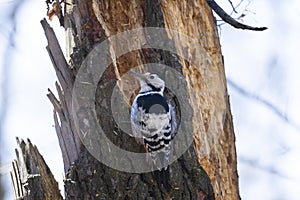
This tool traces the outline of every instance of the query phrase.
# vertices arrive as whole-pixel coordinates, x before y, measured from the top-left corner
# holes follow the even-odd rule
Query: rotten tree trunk
[[[66,199],[170,199],[239,199],[238,180],[236,164],[235,139],[233,128],[221,51],[215,22],[211,11],[205,1],[179,1],[167,0],[123,1],[97,0],[75,1],[65,0],[66,12],[64,22],[67,34],[67,55],[71,57],[68,63],[64,57],[53,32],[44,19],[42,23],[48,42],[48,51],[58,77],[61,87],[56,83],[59,100],[50,92],[48,96],[55,108],[55,125],[63,156],[66,175],[65,186]],[[183,74],[185,81],[181,86],[187,91],[186,102],[192,110],[188,120],[192,122],[194,142],[184,154],[170,166],[170,182],[172,190],[168,192],[158,186],[153,173],[128,173],[119,171],[106,166],[93,157],[87,149],[83,147],[79,138],[84,138],[83,143],[97,148],[103,138],[89,139],[89,135],[93,134],[87,114],[88,105],[82,103],[86,99],[85,95],[77,102],[78,112],[74,112],[72,105],[72,90],[74,86],[75,78],[83,61],[96,45],[118,33],[136,28],[157,27],[166,28],[164,35],[172,44],[177,52],[168,52],[160,49],[148,48],[149,42],[155,40],[146,31],[142,41],[138,38],[129,42],[137,42],[141,49],[131,51],[119,57],[114,57],[118,49],[108,40],[109,48],[105,53],[105,59],[113,62],[98,82],[95,101],[97,119],[109,139],[122,149],[134,148],[136,150],[141,150],[140,146],[136,144],[135,140],[122,132],[112,118],[111,98],[114,87],[118,87],[126,95],[121,84],[116,81],[131,68],[142,64],[151,63],[165,64]],[[182,38],[175,38],[169,29],[173,29],[195,39],[202,46],[200,55],[207,58],[196,64],[182,59],[186,53],[190,60],[196,59],[195,55],[199,54],[199,49],[194,49],[191,43]],[[78,129],[77,121],[84,124],[84,128]],[[87,70],[86,75],[92,77],[92,72]]]
[[[14,193],[14,199],[35,200],[39,199],[48,200],[61,200],[63,199],[58,188],[58,184],[55,179],[47,165],[37,149],[29,140],[27,142],[21,141],[17,138],[18,147],[16,150],[17,159],[12,162],[13,168],[11,172],[11,176]]]

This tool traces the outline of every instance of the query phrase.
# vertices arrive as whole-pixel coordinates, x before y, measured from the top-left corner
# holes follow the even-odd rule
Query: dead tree
[[[54,107],[54,118],[56,130],[62,152],[66,177],[64,181],[66,199],[240,199],[239,194],[235,142],[235,138],[220,44],[215,20],[211,8],[227,22],[238,28],[257,30],[255,28],[235,22],[213,1],[174,1],[170,0],[122,1],[98,0],[75,1],[65,0],[64,3],[57,1],[46,1],[53,8],[49,12],[49,17],[58,16],[61,24],[65,28],[67,37],[67,58],[65,58],[53,30],[45,19],[41,21],[48,43],[47,50],[52,61],[59,82],[56,83],[58,98],[49,90],[48,96]],[[123,101],[130,104],[134,92],[125,88],[124,83],[120,81],[127,71],[137,66],[142,66],[140,70],[147,70],[145,66],[151,63],[166,65],[184,78],[176,86],[185,92],[176,94],[184,100],[184,105],[178,105],[177,97],[170,90],[166,92],[178,109],[177,116],[185,130],[192,133],[192,144],[187,148],[186,152],[170,165],[170,173],[169,182],[172,190],[168,191],[158,185],[156,178],[152,172],[138,173],[131,173],[118,170],[107,166],[95,158],[106,153],[103,149],[110,149],[109,144],[104,142],[106,136],[115,145],[122,149],[132,149],[139,152],[144,150],[135,140],[124,132],[115,121],[111,107],[114,88],[118,88],[120,93],[118,101]],[[109,63],[98,80],[94,80],[94,63]],[[87,87],[78,93],[73,91],[84,66],[85,68],[83,81]],[[133,43],[139,47],[120,55],[119,43],[127,41],[130,47]],[[142,30],[136,38],[129,34],[124,38],[118,38],[117,42],[113,39],[116,34],[129,32],[133,30]],[[106,42],[107,47],[94,56],[90,56],[96,46]],[[93,120],[100,124],[105,136],[94,134],[95,129]],[[94,106],[96,119],[90,120],[89,111]],[[96,84],[94,96],[90,98],[89,87]],[[129,117],[124,104],[124,112],[116,113],[120,117]],[[108,156],[111,162],[124,162],[116,158]],[[163,44],[156,43],[158,37],[163,37]],[[100,151],[91,153],[91,147]],[[159,30],[157,35],[150,32],[154,30]],[[168,77],[169,73],[164,73],[162,77]],[[124,161],[131,160],[125,156]],[[184,125],[187,120],[190,126]],[[173,48],[169,52],[167,47]],[[184,111],[187,115],[181,115]]]
[[[63,199],[58,188],[58,184],[55,179],[47,165],[37,149],[29,140],[26,142],[17,138],[17,142],[18,146],[16,150],[17,159],[13,161],[12,166],[11,176],[15,199],[33,200],[34,199],[57,200],[61,200]]]

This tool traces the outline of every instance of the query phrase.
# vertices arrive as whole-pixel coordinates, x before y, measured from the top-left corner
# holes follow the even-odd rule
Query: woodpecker
[[[131,71],[129,72],[138,78],[140,83],[140,90],[133,102],[131,110],[131,124],[133,136],[137,138],[141,138],[154,164],[159,171],[167,170],[171,148],[171,143],[176,133],[177,126],[174,108],[163,94],[165,87],[165,83],[157,74],[149,73],[142,74]]]

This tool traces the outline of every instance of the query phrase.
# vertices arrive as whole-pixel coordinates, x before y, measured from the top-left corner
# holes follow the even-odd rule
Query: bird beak
[[[137,72],[129,70],[128,72],[137,77],[141,79],[144,79],[145,81],[145,75],[143,74],[141,74]]]

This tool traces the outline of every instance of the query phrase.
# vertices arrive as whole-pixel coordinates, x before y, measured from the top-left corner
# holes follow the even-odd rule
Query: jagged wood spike
[[[48,46],[46,48],[48,52],[57,76],[59,83],[59,85],[57,81],[55,84],[59,99],[59,101],[54,95],[50,89],[47,95],[58,115],[59,114],[60,124],[58,118],[54,115],[55,126],[62,151],[64,160],[64,168],[66,172],[72,162],[73,162],[77,159],[80,150],[81,142],[76,129],[72,113],[72,90],[75,78],[72,70],[67,63],[56,36],[53,30],[50,26],[44,18],[41,22],[43,28],[48,42]]]
[[[17,143],[18,145],[16,150],[17,160],[12,161],[12,169],[10,173],[14,192],[14,199],[34,200],[38,199],[51,200],[63,200],[59,190],[58,185],[55,179],[43,158],[40,154],[36,146],[31,143],[29,139],[26,142],[17,138]]]

